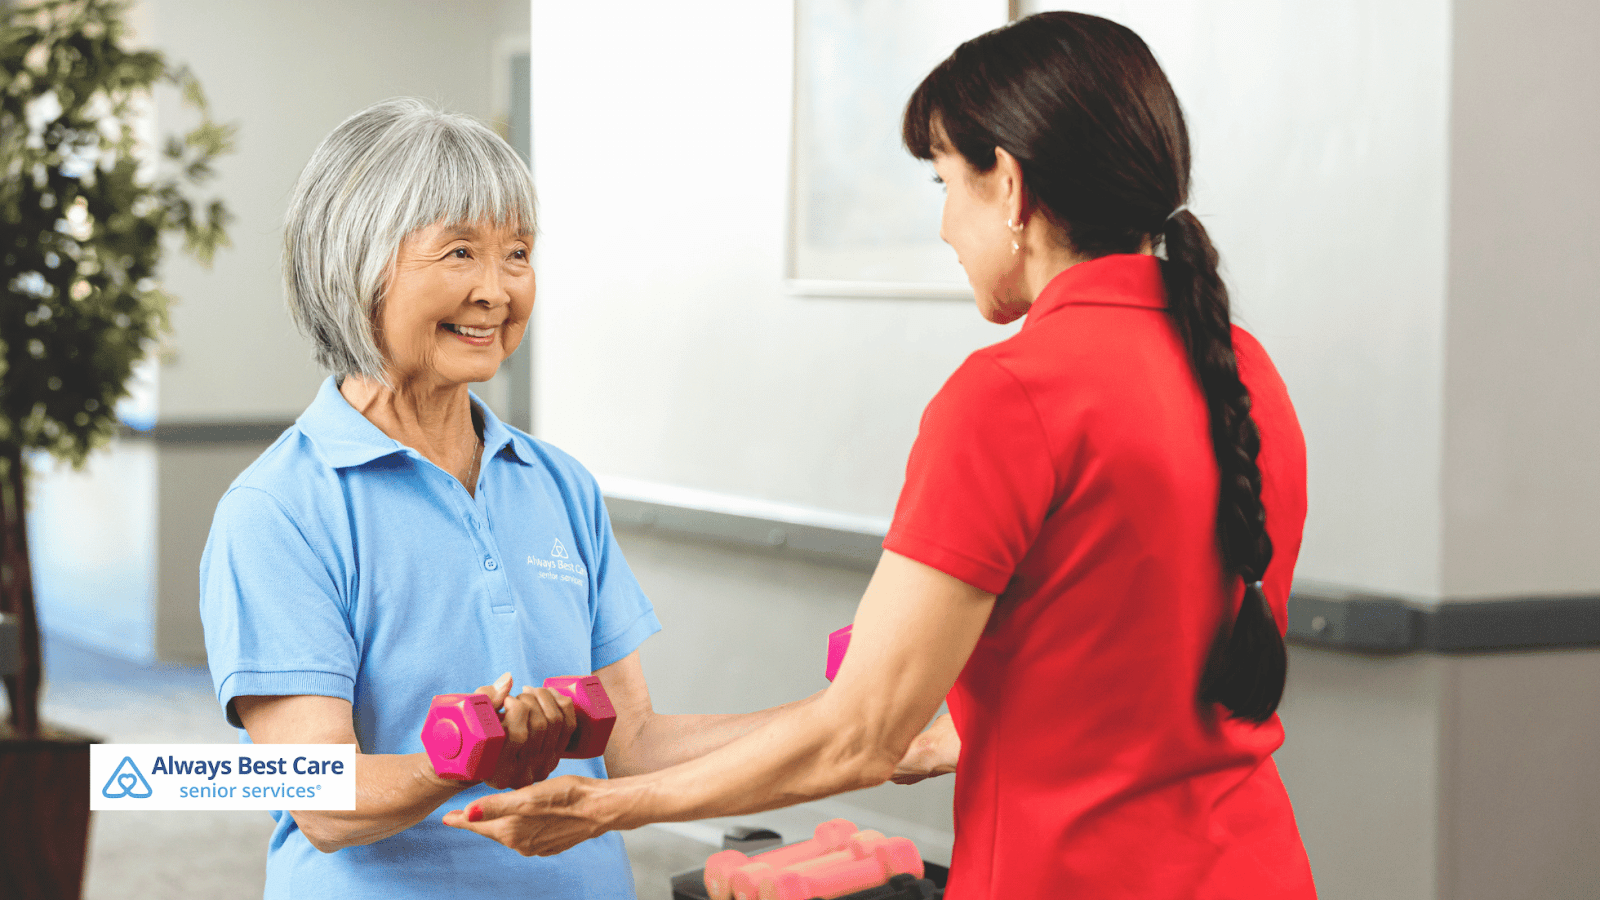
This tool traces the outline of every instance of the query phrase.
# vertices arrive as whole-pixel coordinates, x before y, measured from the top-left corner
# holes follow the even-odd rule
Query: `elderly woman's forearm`
[[[370,844],[399,833],[424,820],[439,807],[454,798],[467,783],[453,783],[437,777],[433,772],[425,754],[395,755],[376,755],[358,754],[356,765],[356,810],[305,810],[291,812],[303,834],[317,850],[328,853],[349,847]]]

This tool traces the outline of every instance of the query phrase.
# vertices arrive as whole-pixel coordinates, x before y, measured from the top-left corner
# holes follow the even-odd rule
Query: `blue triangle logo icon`
[[[142,799],[150,797],[153,793],[152,788],[130,756],[125,756],[102,789],[102,795],[109,799],[127,798]]]

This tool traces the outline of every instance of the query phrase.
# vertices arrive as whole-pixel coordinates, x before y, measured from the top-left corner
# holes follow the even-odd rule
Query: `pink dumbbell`
[[[438,695],[433,698],[421,737],[435,772],[445,779],[481,781],[493,774],[505,739],[504,729],[488,697],[476,693]],[[572,698],[576,707],[577,726],[561,758],[583,759],[603,755],[616,720],[616,714],[598,677],[590,676],[559,676],[546,679],[544,686]]]
[[[853,623],[829,634],[827,661],[825,671],[825,678],[831,682],[835,677],[849,645],[853,627]]]
[[[758,896],[749,900],[809,900],[814,897],[828,900],[884,884],[895,875],[909,874],[916,878],[923,877],[924,867],[919,853],[910,839],[878,837],[867,839],[865,833],[844,850],[782,870],[774,878],[761,880]]]
[[[577,726],[565,751],[561,754],[561,758],[584,759],[601,756],[605,750],[616,721],[616,713],[599,678],[593,675],[583,676],[560,676],[548,678],[543,682],[545,687],[573,698],[577,714]]]
[[[782,872],[812,866],[824,860],[846,861],[855,859],[862,855],[869,855],[872,843],[884,839],[884,834],[874,830],[862,830],[854,833],[841,844],[824,854],[803,859],[796,859],[770,864],[757,859],[735,871],[730,881],[734,900],[759,900],[763,884],[770,885]]]
[[[505,733],[495,709],[486,695],[474,694],[439,694],[432,699],[421,737],[435,772],[442,778],[471,781],[483,780],[493,773],[505,738]]]
[[[737,850],[722,850],[708,858],[704,871],[706,889],[711,900],[726,900],[733,896],[733,877],[737,870],[752,863],[758,863],[777,868],[815,858],[843,847],[858,830],[852,822],[841,818],[821,823],[814,830],[814,838],[793,844],[768,850],[751,857]]]

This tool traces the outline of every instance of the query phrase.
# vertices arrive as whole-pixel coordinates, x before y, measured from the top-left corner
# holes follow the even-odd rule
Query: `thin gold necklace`
[[[468,476],[464,481],[464,485],[470,492],[474,492],[479,470],[482,450],[484,445],[482,439],[478,437],[474,428],[474,454]]]

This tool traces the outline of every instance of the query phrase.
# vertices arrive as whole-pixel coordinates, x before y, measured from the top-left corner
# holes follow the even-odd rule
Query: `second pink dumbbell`
[[[909,839],[901,837],[888,838],[873,832],[864,832],[851,840],[845,849],[782,870],[769,877],[761,877],[757,894],[747,900],[829,900],[885,884],[895,875],[908,874],[920,879],[924,873],[924,865],[917,849]]]
[[[734,876],[744,867],[757,864],[778,868],[818,857],[842,848],[858,830],[855,824],[846,819],[838,818],[819,824],[814,830],[813,838],[793,844],[768,850],[751,857],[737,850],[723,850],[709,857],[704,868],[704,878],[708,896],[713,900],[727,900],[734,896]]]
[[[825,676],[828,681],[833,681],[848,649],[853,629],[853,624],[837,630],[829,635]]]
[[[782,860],[776,860],[770,864],[758,858],[734,872],[731,880],[733,900],[759,900],[763,886],[769,888],[783,872],[814,866],[825,860],[840,861],[853,860],[864,854],[870,856],[870,847],[873,843],[884,839],[884,834],[875,830],[863,830],[855,833],[828,852],[806,858]]]

